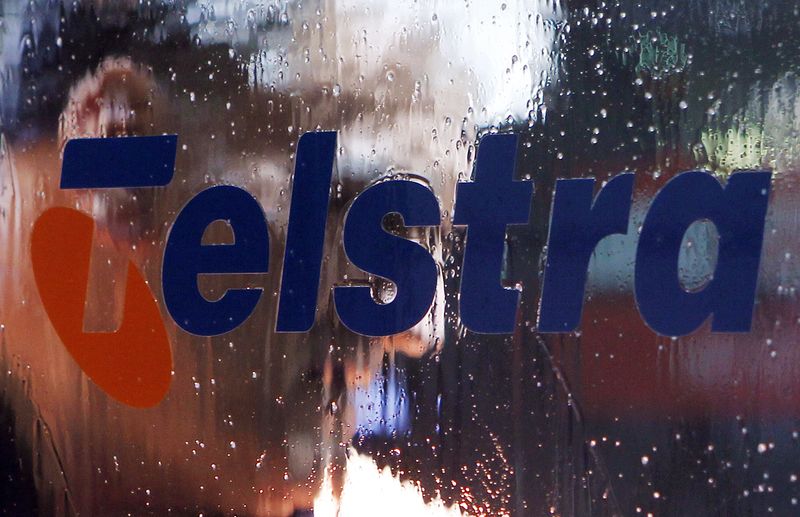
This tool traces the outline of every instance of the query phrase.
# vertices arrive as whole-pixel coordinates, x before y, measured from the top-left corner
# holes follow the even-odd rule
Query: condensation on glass
[[[800,14],[794,2],[734,0],[571,2],[536,0],[419,2],[350,0],[266,1],[6,0],[0,4],[0,297],[0,458],[2,510],[12,515],[471,515],[790,515],[798,511],[800,389],[798,337],[798,215]],[[111,400],[87,379],[61,345],[41,308],[30,267],[29,236],[34,219],[48,207],[69,205],[96,220],[84,330],[112,331],[120,324],[127,259],[140,267],[161,304],[160,273],[166,235],[178,211],[194,194],[216,183],[241,186],[256,196],[270,221],[270,273],[256,277],[202,278],[199,287],[211,300],[232,286],[264,287],[262,301],[246,324],[223,336],[201,339],[181,331],[165,314],[175,364],[168,398],[152,410],[131,409]],[[712,334],[708,325],[684,338],[659,337],[643,324],[634,303],[632,279],[638,227],[655,192],[679,171],[705,168],[724,180],[733,170],[758,168],[774,171],[752,332],[745,334]],[[410,175],[430,184],[442,207],[442,226],[412,236],[429,248],[440,268],[440,287],[430,313],[417,327],[399,336],[372,339],[352,334],[338,322],[331,303],[330,286],[366,275],[348,263],[341,247],[342,221],[349,204],[363,188],[383,178]],[[504,279],[523,288],[516,332],[489,337],[468,332],[459,323],[457,297],[465,228],[451,225],[455,183],[469,179],[481,134],[510,131],[519,135],[517,178],[536,182],[531,222],[508,228]],[[629,234],[605,238],[592,257],[581,329],[568,335],[535,332],[541,271],[555,178],[588,177],[603,181],[625,170],[636,174]],[[339,131],[317,324],[306,334],[274,333],[296,144],[301,134],[319,129]],[[176,174],[168,188],[70,192],[58,190],[62,150],[70,137],[179,134]],[[679,259],[684,288],[701,289],[713,273],[718,234],[712,225],[700,221],[687,232]],[[225,242],[226,227],[211,226],[206,241]]]

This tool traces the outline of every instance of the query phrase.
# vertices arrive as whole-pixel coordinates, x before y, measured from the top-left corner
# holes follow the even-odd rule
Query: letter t
[[[460,316],[467,328],[477,333],[509,333],[513,331],[520,292],[512,288],[504,288],[500,283],[503,264],[503,255],[507,224],[528,224],[533,190],[533,181],[517,181],[513,179],[517,141],[517,136],[509,134],[494,134],[483,137],[479,144],[473,181],[458,183],[453,224],[458,225],[467,225],[466,246],[461,278],[460,299]]]

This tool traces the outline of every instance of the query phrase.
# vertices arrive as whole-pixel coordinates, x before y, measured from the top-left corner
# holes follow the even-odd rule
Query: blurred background
[[[0,442],[0,515],[277,515],[564,515],[796,515],[800,466],[799,266],[800,64],[800,3],[784,0],[595,1],[525,0],[486,1],[246,0],[3,0],[0,4]],[[711,334],[708,325],[679,340],[655,335],[640,319],[634,302],[632,281],[638,229],[655,192],[679,171],[705,168],[724,180],[733,170],[755,168],[774,171],[752,332],[745,334]],[[173,347],[174,377],[167,398],[152,410],[131,409],[107,397],[81,371],[61,344],[42,309],[30,266],[30,232],[38,215],[52,206],[70,206],[93,216],[96,228],[84,324],[86,331],[114,331],[122,313],[126,260],[141,268],[159,302]],[[430,186],[441,202],[442,226],[412,236],[431,250],[440,268],[440,285],[430,314],[410,332],[382,340],[357,336],[339,324],[329,300],[332,285],[367,276],[348,263],[340,245],[343,217],[353,197],[376,180],[409,173]],[[207,339],[189,335],[173,324],[163,305],[159,278],[165,239],[178,211],[194,194],[214,184],[240,185],[259,199],[270,223],[270,274],[235,278],[201,278],[200,287],[210,299],[242,283],[265,290],[251,319],[231,333]],[[458,292],[465,228],[451,225],[455,183],[469,179],[481,134],[510,131],[519,135],[516,177],[536,182],[530,224],[508,227],[504,281],[523,288],[517,327],[513,335],[480,336],[464,329],[458,318]],[[636,174],[629,232],[603,239],[592,258],[580,333],[547,335],[535,332],[542,263],[555,178],[588,177],[603,181],[625,170]],[[317,322],[311,333],[286,335],[273,332],[296,142],[302,133],[321,129],[339,131]],[[179,134],[176,174],[167,188],[106,191],[59,191],[62,148],[70,137]],[[713,275],[717,234],[711,225],[698,223],[687,231],[680,259],[683,284],[700,286]],[[225,227],[210,227],[208,241],[224,241]]]

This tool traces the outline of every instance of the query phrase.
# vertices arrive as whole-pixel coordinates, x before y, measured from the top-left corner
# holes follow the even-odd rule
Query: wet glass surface
[[[0,297],[0,473],[0,513],[13,515],[317,515],[795,515],[800,492],[800,397],[798,218],[800,6],[790,1],[691,0],[686,2],[415,1],[112,1],[6,0],[0,4]],[[659,337],[640,319],[632,291],[638,230],[655,193],[679,171],[707,169],[723,180],[738,169],[767,169],[773,172],[752,331],[741,334],[712,333],[709,324],[682,338]],[[159,303],[171,343],[174,369],[169,395],[153,409],[127,408],[97,389],[65,350],[41,307],[30,263],[30,233],[37,216],[52,206],[73,207],[96,220],[83,330],[108,333],[121,323],[127,259],[141,269]],[[439,228],[407,234],[428,247],[440,270],[436,298],[428,316],[413,330],[387,338],[360,337],[342,326],[332,306],[330,287],[368,276],[348,262],[341,245],[344,214],[358,193],[377,180],[411,176],[435,191],[443,217]],[[263,287],[264,295],[250,319],[230,333],[205,339],[185,333],[168,317],[161,289],[161,265],[169,228],[190,197],[215,183],[241,186],[258,198],[268,219],[271,245],[269,274],[200,279],[200,290],[211,300],[233,286]],[[508,228],[503,279],[523,289],[514,334],[494,336],[468,332],[459,320],[458,295],[466,229],[451,224],[456,182],[470,180],[480,136],[498,131],[518,134],[516,177],[536,182],[530,223]],[[536,321],[555,179],[596,178],[600,183],[625,170],[636,174],[628,234],[604,238],[591,260],[580,332],[538,334]],[[274,333],[297,140],[303,132],[335,129],[338,140],[316,325],[308,334]],[[64,144],[73,137],[178,134],[176,175],[166,188],[68,191],[58,189]],[[697,223],[686,234],[679,262],[683,287],[700,290],[714,272],[718,236],[712,224]],[[210,226],[206,242],[227,242],[227,227]]]

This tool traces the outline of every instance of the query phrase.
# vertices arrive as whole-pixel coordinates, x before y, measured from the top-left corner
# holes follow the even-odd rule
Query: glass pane
[[[0,512],[12,515],[517,515],[793,515],[800,493],[798,302],[797,178],[800,114],[797,80],[800,11],[794,3],[716,0],[632,2],[493,1],[235,0],[4,0],[0,5],[0,469]],[[554,281],[553,299],[581,301],[576,324],[551,333],[542,329],[547,274]],[[279,304],[312,291],[320,273],[311,327],[279,332]],[[334,132],[333,152],[300,150],[303,134]],[[72,159],[98,184],[68,189],[62,173]],[[745,171],[769,171],[768,187],[736,196]],[[155,167],[175,150],[174,173],[166,184],[146,185]],[[425,309],[407,326],[399,316],[409,292],[420,296]],[[307,156],[310,185],[332,176],[319,199],[297,186]],[[654,228],[681,229],[669,256],[645,251],[672,235]],[[514,135],[509,157],[492,148],[493,135]],[[333,299],[369,285],[363,306]],[[246,287],[253,304],[240,300],[225,314],[223,301]],[[477,172],[508,176],[503,194]],[[355,326],[393,328],[383,336],[364,336]],[[579,184],[578,179],[593,180],[590,196],[579,197]],[[298,267],[297,285],[282,279],[291,263]],[[632,194],[625,195],[623,172],[633,173]],[[666,277],[673,291],[647,289]],[[301,319],[302,304],[291,302],[287,311]],[[83,138],[97,138],[75,157]],[[559,260],[566,273],[546,273]],[[657,195],[666,214],[656,221]],[[569,319],[567,303],[553,314]]]

